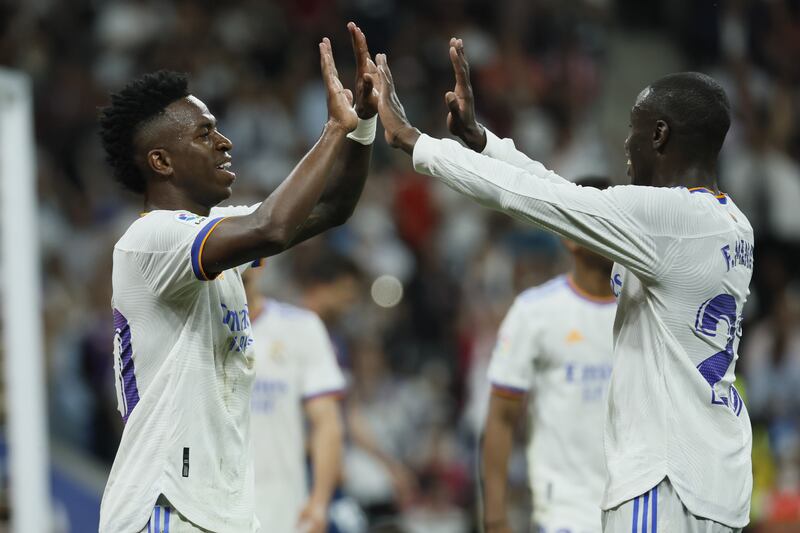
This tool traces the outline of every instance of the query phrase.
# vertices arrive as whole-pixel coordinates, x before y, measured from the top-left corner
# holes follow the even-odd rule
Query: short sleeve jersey
[[[554,531],[599,532],[601,528],[601,502],[606,476],[603,442],[603,434],[608,388],[612,367],[612,331],[616,307],[614,298],[595,298],[583,292],[566,276],[560,276],[543,285],[526,290],[517,298],[502,323],[489,369],[489,377],[495,396],[519,396],[527,393],[531,430],[527,445],[528,470],[533,499],[533,520],[538,525]]]
[[[252,430],[254,450],[257,514],[264,530],[276,533],[294,533],[300,511],[308,496],[305,446],[304,403],[319,397],[343,394],[346,382],[339,368],[334,350],[324,325],[317,315],[310,311],[269,299],[261,314],[253,320],[254,350],[256,377],[252,399]]]
[[[119,410],[126,424],[101,503],[100,533],[142,530],[159,495],[163,494],[182,515],[205,530],[249,533],[258,529],[253,506],[254,479],[250,448],[250,398],[254,376],[251,327],[241,276],[242,267],[230,269],[211,279],[203,269],[202,252],[209,234],[227,217],[250,213],[255,207],[212,208],[209,218],[184,211],[152,211],[133,223],[117,243],[113,252],[112,300],[115,328],[114,361]]]

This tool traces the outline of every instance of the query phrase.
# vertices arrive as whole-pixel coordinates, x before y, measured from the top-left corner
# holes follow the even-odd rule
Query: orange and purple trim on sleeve
[[[194,242],[191,249],[191,261],[192,269],[198,280],[205,281],[213,280],[217,276],[210,277],[206,275],[202,265],[202,255],[205,244],[209,236],[214,230],[226,217],[219,217],[209,221],[200,231],[195,238]]]
[[[506,385],[502,385],[492,382],[491,384],[492,388],[491,391],[492,395],[493,395],[508,399],[520,399],[525,396],[528,392],[528,390],[514,387]]]
[[[258,268],[262,267],[265,263],[265,258],[261,258],[256,260],[251,263],[251,268]]]
[[[333,389],[310,394],[310,395],[303,396],[302,401],[306,402],[320,398],[331,396],[335,397],[337,400],[343,398],[346,392],[342,387],[337,389]]]

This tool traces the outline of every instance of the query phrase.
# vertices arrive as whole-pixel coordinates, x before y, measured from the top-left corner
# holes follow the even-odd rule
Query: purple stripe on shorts
[[[128,321],[118,310],[114,309],[113,312],[114,318],[115,336],[118,335],[120,344],[119,351],[119,355],[121,362],[121,375],[125,405],[123,419],[126,423],[130,414],[139,401],[139,397],[134,365],[132,354],[131,335],[130,328]]]

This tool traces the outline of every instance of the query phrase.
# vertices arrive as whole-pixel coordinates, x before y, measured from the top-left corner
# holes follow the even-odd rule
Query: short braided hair
[[[187,74],[164,70],[155,72],[146,74],[130,82],[120,91],[110,95],[111,104],[101,109],[99,115],[100,137],[106,153],[106,159],[113,169],[115,179],[124,187],[136,193],[144,193],[146,182],[144,177],[135,162],[135,153],[134,140],[137,133],[144,124],[162,113],[169,104],[189,95]]]

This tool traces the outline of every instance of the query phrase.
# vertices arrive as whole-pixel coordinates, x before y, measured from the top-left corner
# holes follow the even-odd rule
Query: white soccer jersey
[[[261,315],[253,320],[256,379],[252,399],[252,428],[256,486],[256,511],[263,528],[270,533],[295,533],[299,514],[308,497],[303,402],[323,395],[343,393],[345,380],[338,366],[334,351],[323,322],[313,312],[269,299]]]
[[[606,475],[602,438],[612,364],[612,331],[616,309],[615,299],[593,298],[581,292],[567,276],[561,276],[541,286],[524,291],[516,300],[503,321],[489,368],[489,379],[496,395],[513,395],[531,392],[528,405],[533,429],[527,448],[528,469],[533,499],[533,522],[548,532],[597,533],[601,531],[601,501]]]
[[[478,154],[453,141],[420,136],[413,153],[416,170],[440,178],[445,184],[485,205],[560,234],[617,262],[612,278],[619,298],[614,330],[614,371],[611,380],[604,442],[609,476],[601,507],[608,509],[647,492],[667,475],[679,496],[693,514],[737,528],[747,524],[752,487],[751,452],[752,435],[748,414],[733,384],[742,313],[752,272],[753,234],[750,223],[729,197],[701,189],[619,186],[602,190],[574,185],[517,151],[511,140],[501,140],[487,132],[488,141],[484,154]]]
[[[139,531],[145,526],[159,495],[163,494],[180,513],[202,528],[218,532],[249,533],[258,529],[253,500],[254,484],[250,445],[250,397],[254,377],[251,328],[240,267],[228,270],[209,281],[202,268],[202,250],[208,235],[224,217],[245,214],[255,208],[212,208],[209,218],[182,211],[153,211],[133,223],[115,246],[113,258],[113,308],[116,332],[114,352],[119,408],[126,424],[101,504],[100,533],[121,533]]]

